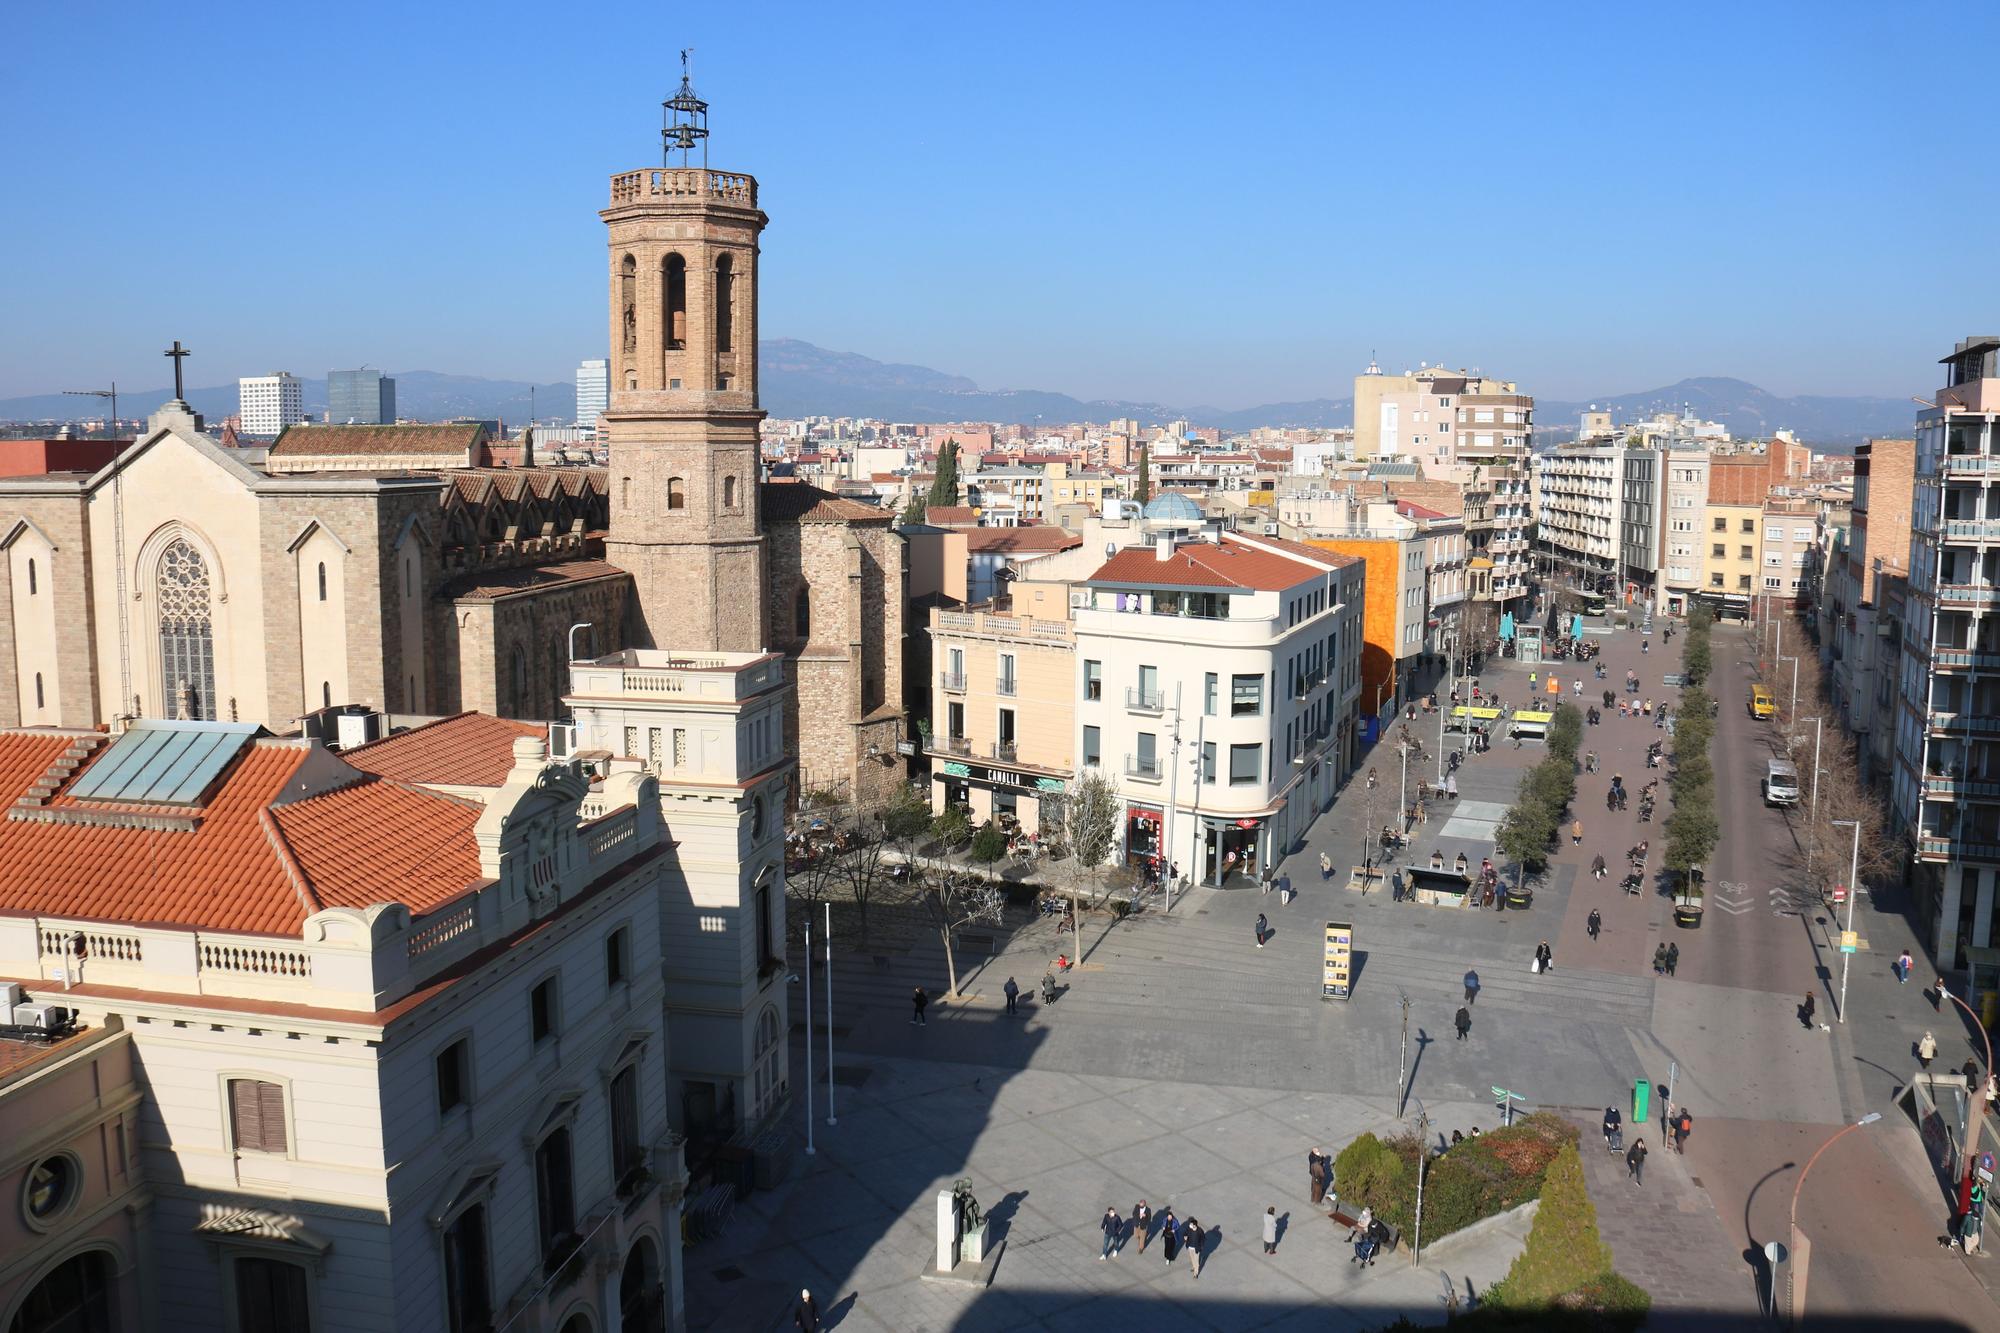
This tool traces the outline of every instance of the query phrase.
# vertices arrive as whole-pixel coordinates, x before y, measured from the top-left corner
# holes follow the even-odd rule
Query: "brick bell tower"
[[[683,52],[683,77],[676,95],[663,104],[664,165],[612,176],[609,207],[601,212],[609,240],[610,391],[607,411],[610,505],[607,559],[633,576],[636,596],[624,644],[632,647],[761,652],[765,625],[765,547],[758,507],[760,421],[757,384],[757,258],[766,215],[758,208],[755,178],[707,168],[707,106],[692,89]],[[688,161],[698,146],[704,162]]]

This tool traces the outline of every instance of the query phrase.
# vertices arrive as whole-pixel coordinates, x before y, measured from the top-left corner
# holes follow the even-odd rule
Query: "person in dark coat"
[[[1546,974],[1552,971],[1552,949],[1545,939],[1538,945],[1535,955],[1541,974]]]
[[[1813,1027],[1816,1008],[1815,996],[1810,992],[1806,992],[1798,1012],[1802,1026],[1808,1029]]]
[[[1206,1231],[1197,1220],[1191,1216],[1183,1228],[1183,1241],[1187,1249],[1194,1278],[1199,1279],[1207,1235]]]
[[[1264,914],[1260,913],[1257,917],[1255,927],[1256,944],[1258,948],[1264,947],[1268,929],[1268,923]]]
[[[1590,939],[1594,941],[1598,939],[1601,931],[1601,916],[1598,910],[1593,908],[1587,919],[1587,932]],[[1601,868],[1603,863],[1600,856],[1598,864]]]
[[[795,1326],[803,1333],[817,1333],[820,1328],[820,1314],[815,1300],[809,1290],[802,1290],[795,1310],[794,1319]]]
[[[1671,978],[1675,976],[1679,955],[1678,942],[1669,944],[1666,955],[1666,975]]]
[[[1480,981],[1475,970],[1468,970],[1463,979],[1465,1005],[1469,1006],[1475,1003],[1478,991],[1480,987]]]
[[[1101,1261],[1115,1256],[1123,1233],[1123,1220],[1115,1208],[1108,1206],[1100,1222],[1100,1230],[1104,1237],[1101,1252],[1099,1257]]]
[[[1182,1239],[1182,1230],[1180,1222],[1170,1207],[1161,1214],[1160,1232],[1165,1263],[1169,1266],[1173,1264],[1180,1250]]]
[[[1652,965],[1656,976],[1665,974],[1667,954],[1665,944],[1657,944],[1652,961]]]
[[[1454,1023],[1457,1033],[1457,1039],[1461,1041],[1465,1040],[1471,1027],[1471,1021],[1468,1008],[1461,1006],[1456,1012]]]
[[[1636,1184],[1642,1185],[1642,1174],[1647,1151],[1643,1138],[1636,1138],[1626,1154],[1629,1178]]]
[[[1019,992],[1019,988],[1014,978],[1010,976],[1003,987],[1006,1005],[1006,1011],[1010,1016],[1018,1013],[1017,1005]]]
[[[914,988],[912,997],[913,1007],[913,1016],[910,1022],[914,1025],[926,1025],[925,1011],[928,1003],[928,997],[924,989],[920,986]]]
[[[1329,1183],[1331,1159],[1322,1149],[1315,1147],[1309,1151],[1308,1161],[1310,1202],[1317,1205],[1322,1203]]]
[[[1133,1209],[1130,1225],[1131,1235],[1138,1240],[1140,1254],[1143,1254],[1151,1238],[1152,1212],[1147,1202],[1142,1198]]]

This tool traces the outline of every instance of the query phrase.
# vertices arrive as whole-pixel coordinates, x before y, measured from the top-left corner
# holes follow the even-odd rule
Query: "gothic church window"
[[[215,682],[210,575],[204,558],[185,539],[176,537],[162,553],[156,577],[160,653],[165,713],[172,718],[184,714],[191,719],[215,720]]]
[[[730,354],[733,349],[733,258],[726,254],[717,258],[715,274],[715,351],[719,354]]]
[[[318,600],[324,603],[327,599],[327,574],[325,562],[319,562],[317,566],[317,584]]]
[[[37,671],[34,676],[35,694],[35,701],[37,709],[45,707],[43,674]]]
[[[796,637],[801,640],[809,640],[811,631],[810,590],[802,586],[798,590],[795,602],[794,614],[795,622],[794,628]]]
[[[512,710],[515,716],[525,716],[528,681],[528,668],[525,650],[517,644],[513,649],[511,657],[511,670],[513,706]]]
[[[30,596],[37,595],[38,589],[36,561],[32,558],[27,561],[28,591]]]

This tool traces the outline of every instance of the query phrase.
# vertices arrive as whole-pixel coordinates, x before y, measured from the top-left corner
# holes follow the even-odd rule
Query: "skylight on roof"
[[[76,781],[69,794],[78,801],[159,804],[197,804],[223,769],[240,753],[260,729],[253,724],[141,719],[115,741]]]

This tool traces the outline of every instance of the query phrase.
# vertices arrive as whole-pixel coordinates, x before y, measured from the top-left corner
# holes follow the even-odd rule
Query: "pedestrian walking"
[[[1672,1122],[1674,1150],[1678,1154],[1684,1154],[1684,1145],[1692,1130],[1692,1118],[1686,1107],[1681,1107]]]
[[[1933,1004],[1940,1012],[1944,1012],[1944,1005],[1949,1001],[1949,992],[1945,978],[1939,976],[1935,982]]]
[[[820,1328],[820,1314],[816,1302],[809,1289],[802,1289],[794,1314],[794,1324],[803,1333],[817,1333]]]
[[[1583,828],[1580,818],[1572,821],[1571,830],[1572,846],[1580,846],[1583,839]]]
[[[1601,927],[1601,913],[1596,909],[1592,909],[1587,919],[1587,933],[1594,942],[1599,938]],[[1599,857],[1600,874],[1603,860]]]
[[[1207,1232],[1194,1217],[1191,1216],[1183,1227],[1183,1243],[1187,1250],[1194,1278],[1199,1280]]]
[[[913,1007],[913,1015],[910,1021],[912,1025],[927,1025],[925,1012],[929,999],[923,987],[919,986],[914,988],[912,997]]]
[[[1552,949],[1545,939],[1538,945],[1535,956],[1537,965],[1536,970],[1538,974],[1546,974],[1552,971]]]
[[[1471,1025],[1471,1021],[1468,1007],[1461,1006],[1456,1012],[1454,1023],[1457,1034],[1457,1040],[1463,1041],[1467,1038]]]
[[[1256,919],[1255,926],[1256,946],[1260,949],[1264,947],[1268,929],[1267,918],[1260,912]]]
[[[1323,852],[1319,855],[1319,864],[1323,883],[1331,878],[1332,871],[1332,862],[1329,853]]]
[[[1910,952],[1905,948],[1896,961],[1895,968],[1899,985],[1906,984],[1912,967],[1913,962]]]
[[[1656,976],[1664,975],[1666,964],[1666,949],[1664,943],[1656,946],[1652,963]]]
[[[1165,1265],[1172,1266],[1182,1245],[1182,1226],[1170,1206],[1161,1216],[1160,1232]]]
[[[1678,943],[1670,943],[1667,948],[1666,961],[1666,975],[1670,978],[1674,977],[1676,973],[1679,955]]]
[[[1310,1202],[1316,1205],[1321,1204],[1329,1184],[1331,1160],[1323,1149],[1316,1147],[1309,1150],[1308,1161]]]
[[[1802,1026],[1808,1029],[1813,1027],[1816,1008],[1816,1002],[1813,993],[1807,992],[1799,1009],[1799,1015]]]
[[[1529,681],[1531,692],[1537,688],[1539,676],[1537,672],[1531,670]]]
[[[1134,1206],[1130,1222],[1130,1236],[1138,1240],[1139,1252],[1142,1256],[1151,1238],[1152,1213],[1146,1200],[1142,1199]]]
[[[1607,876],[1608,870],[1605,858],[1601,853],[1594,857],[1591,868],[1591,872],[1595,878],[1602,879]],[[1592,916],[1597,915],[1593,910]]]
[[[1019,988],[1014,977],[1009,976],[1003,988],[1003,992],[1005,996],[1007,1014],[1015,1016],[1018,1012],[1018,1002]]]
[[[1635,1185],[1642,1185],[1643,1168],[1647,1152],[1643,1137],[1636,1139],[1626,1154],[1626,1161],[1629,1177]]]
[[[1278,1233],[1278,1218],[1276,1214],[1275,1206],[1269,1206],[1262,1222],[1264,1253],[1268,1255],[1274,1254],[1277,1247]]]
[[[1473,970],[1468,970],[1463,979],[1465,1005],[1470,1006],[1475,1003],[1480,985],[1478,974]]]
[[[1927,1069],[1936,1055],[1937,1049],[1937,1043],[1931,1031],[1926,1030],[1916,1045],[1916,1051],[1922,1068]]]
[[[1104,1236],[1102,1249],[1099,1257],[1101,1261],[1116,1256],[1116,1250],[1123,1234],[1123,1220],[1115,1207],[1107,1207],[1100,1223],[1100,1229]]]
[[[1573,692],[1575,697],[1581,697],[1584,689],[1583,679],[1579,677],[1574,680],[1574,688]]]

